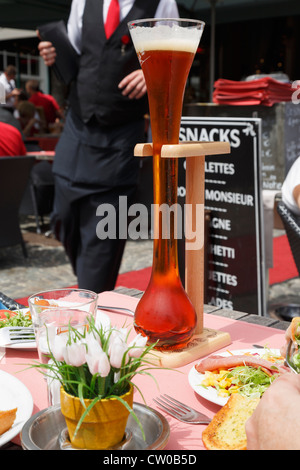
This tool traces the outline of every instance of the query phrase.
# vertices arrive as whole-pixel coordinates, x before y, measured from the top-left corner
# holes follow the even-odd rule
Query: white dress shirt
[[[73,0],[68,23],[68,34],[71,42],[76,51],[80,54],[81,50],[81,37],[82,21],[86,0]],[[160,0],[155,15],[156,18],[178,18],[179,16],[177,5],[175,0]],[[134,4],[134,0],[119,0],[120,8],[120,20],[122,21],[127,15]],[[104,0],[103,5],[103,18],[105,22],[110,2],[110,0]]]
[[[15,81],[13,79],[9,80],[7,78],[4,72],[0,76],[0,82],[3,86],[5,90],[5,93],[6,95],[12,92],[16,87]],[[13,107],[15,99],[14,97],[9,97],[11,98],[6,98],[5,102],[5,106],[8,107]]]
[[[287,206],[296,216],[300,216],[300,209],[297,204],[294,198],[293,193],[294,188],[300,184],[300,157],[298,157],[293,164],[290,169],[285,179],[281,189],[282,197],[283,201]]]

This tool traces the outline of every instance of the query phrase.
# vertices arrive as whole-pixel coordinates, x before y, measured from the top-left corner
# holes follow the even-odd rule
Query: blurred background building
[[[206,23],[206,28],[190,74],[186,97],[187,101],[210,102],[214,81],[220,77],[233,80],[241,80],[256,74],[284,73],[287,78],[292,81],[300,79],[300,63],[298,59],[300,50],[300,0],[177,0],[181,17],[203,19]],[[28,79],[37,78],[43,91],[54,94],[58,100],[62,101],[65,92],[39,58],[37,48],[38,41],[35,31],[38,25],[62,19],[67,21],[71,0],[0,0],[1,13],[0,24],[0,72],[9,64],[16,65],[18,71],[17,86],[22,88]]]

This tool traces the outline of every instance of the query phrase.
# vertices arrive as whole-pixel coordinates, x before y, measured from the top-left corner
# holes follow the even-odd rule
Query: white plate
[[[30,350],[36,350],[37,348],[36,342],[34,341],[29,341],[31,342],[23,343],[19,343],[11,344],[4,346],[7,348],[13,349]],[[13,311],[16,312],[23,312],[24,314],[30,311],[29,308],[22,308],[24,309],[20,309]]]
[[[204,378],[204,374],[197,372],[194,366],[190,371],[188,376],[189,384],[197,394],[211,402],[219,405],[223,406],[227,403],[228,399],[227,397],[222,397],[218,396],[217,390],[212,387],[204,388],[201,384]],[[266,349],[245,349],[241,350],[235,350],[228,352],[216,353],[214,354],[226,357],[232,355],[243,355],[247,353],[262,355],[266,353]],[[280,355],[280,351],[277,349],[270,349],[270,351],[276,355]]]
[[[31,417],[33,409],[33,399],[27,387],[18,379],[12,375],[0,370],[0,410],[3,411],[15,408],[17,407],[16,419],[12,427],[6,432],[0,436],[0,451],[2,446],[13,439],[21,430],[26,421]]]
[[[5,348],[16,349],[25,350],[36,350],[37,348],[36,342],[34,341],[29,341],[31,342],[23,343],[19,343],[9,344],[5,346]]]

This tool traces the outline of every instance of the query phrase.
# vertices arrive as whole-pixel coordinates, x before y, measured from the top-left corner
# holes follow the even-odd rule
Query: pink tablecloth
[[[153,378],[138,375],[134,380],[141,390],[148,405],[164,414],[152,400],[161,393],[166,393],[188,404],[211,417],[217,412],[220,407],[197,395],[190,386],[188,380],[188,374],[195,362],[179,368],[177,371],[157,370],[151,372],[159,384],[159,390]],[[204,316],[204,327],[229,332],[232,342],[231,346],[223,349],[243,349],[251,347],[253,343],[274,348],[280,348],[284,341],[284,332],[276,329],[229,319],[210,314]],[[35,369],[26,368],[38,357],[35,351],[7,349],[5,357],[0,361],[0,369],[14,375],[25,384],[32,394],[34,405],[33,414],[47,407],[46,385],[42,375]],[[170,424],[170,436],[166,450],[200,450],[204,449],[201,437],[205,425],[190,425],[182,423],[165,414]],[[99,305],[111,305],[135,309],[139,299],[112,292],[106,292],[99,295]],[[132,318],[119,313],[106,312],[110,317],[113,324],[121,326],[126,320],[126,326],[132,325]],[[135,402],[144,402],[137,391],[135,395]],[[18,437],[13,441],[18,442]]]

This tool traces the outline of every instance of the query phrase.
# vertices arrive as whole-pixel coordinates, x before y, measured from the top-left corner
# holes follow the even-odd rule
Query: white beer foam
[[[191,28],[174,25],[170,26],[162,24],[152,28],[148,27],[138,26],[131,29],[130,33],[137,53],[149,50],[174,50],[195,53],[199,44],[202,35],[203,29]]]

